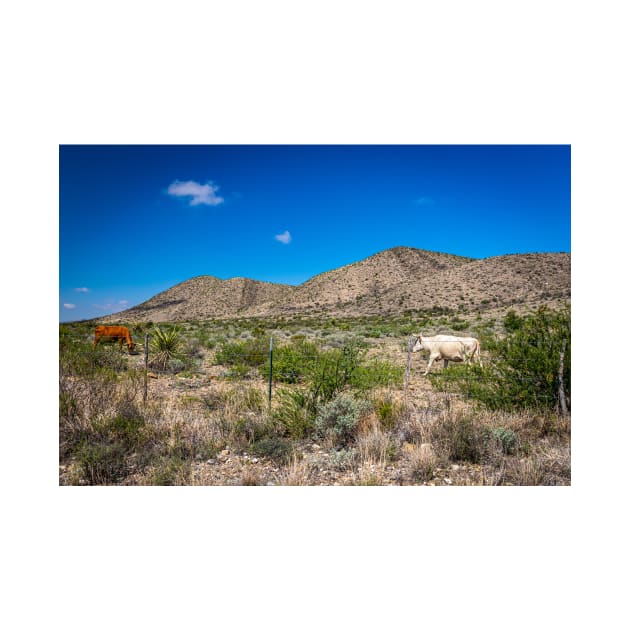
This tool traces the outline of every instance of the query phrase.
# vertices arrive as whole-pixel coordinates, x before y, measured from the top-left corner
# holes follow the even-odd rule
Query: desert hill
[[[450,308],[459,312],[504,310],[508,306],[520,311],[546,304],[555,308],[570,301],[570,253],[515,254],[481,259],[475,259],[406,247],[396,247],[378,253],[363,260],[319,274],[298,286],[283,285],[242,278],[224,280],[211,276],[199,276],[181,283],[128,310],[102,318],[103,322],[172,321],[243,317],[258,317],[297,314],[344,316],[397,313],[412,309]]]

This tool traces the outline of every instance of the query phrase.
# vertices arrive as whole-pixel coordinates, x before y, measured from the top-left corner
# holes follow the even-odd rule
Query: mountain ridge
[[[213,275],[200,275],[181,282],[138,305],[99,319],[104,322],[118,321],[123,322],[148,321],[158,322],[249,317],[289,316],[297,314],[343,316],[383,315],[415,310],[446,308],[461,312],[502,310],[508,305],[518,311],[546,304],[554,308],[570,300],[570,252],[511,254],[482,258],[473,258],[397,245],[362,259],[315,275],[299,285],[281,284],[241,277],[223,280]]]

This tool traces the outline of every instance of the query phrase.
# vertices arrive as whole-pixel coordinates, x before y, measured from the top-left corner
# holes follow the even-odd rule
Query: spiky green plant
[[[168,330],[164,330],[157,326],[152,333],[151,345],[151,349],[154,354],[152,361],[153,365],[160,369],[165,369],[171,360],[181,358],[182,339],[180,330],[176,327],[172,327]]]

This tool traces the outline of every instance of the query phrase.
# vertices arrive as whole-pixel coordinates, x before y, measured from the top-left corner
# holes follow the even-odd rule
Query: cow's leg
[[[429,357],[429,361],[425,370],[424,375],[427,375],[436,357],[437,356],[432,355]]]
[[[449,360],[445,358],[443,359],[444,365],[444,369],[447,369],[448,367]]]

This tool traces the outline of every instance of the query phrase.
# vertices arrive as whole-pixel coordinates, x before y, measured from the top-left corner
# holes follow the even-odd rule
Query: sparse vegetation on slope
[[[137,306],[117,314],[102,318],[103,322],[136,322],[150,320],[156,322],[192,321],[219,318],[253,317],[266,318],[298,315],[348,317],[383,315],[397,315],[407,311],[453,314],[504,312],[506,308],[512,307],[520,312],[546,304],[555,308],[570,300],[570,255],[565,253],[508,255],[478,260],[469,258],[405,247],[398,247],[377,253],[363,260],[317,275],[299,286],[280,285],[243,278],[223,280],[210,276],[200,276],[183,282]]]

